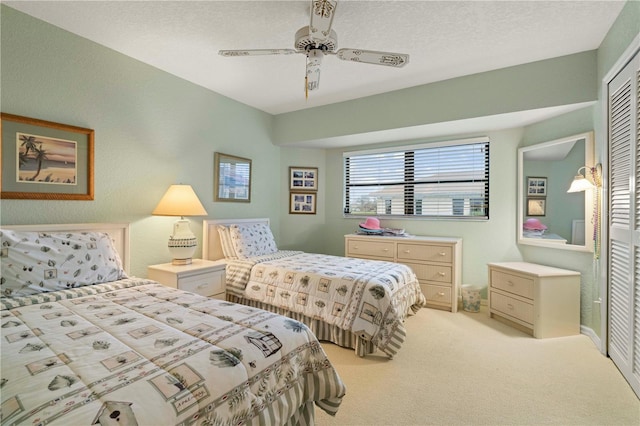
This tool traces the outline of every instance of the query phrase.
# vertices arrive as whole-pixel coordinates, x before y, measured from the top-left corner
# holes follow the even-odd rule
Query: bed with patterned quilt
[[[269,226],[269,219],[205,220],[204,229],[204,257],[211,260],[226,259],[226,288],[227,300],[279,313],[307,324],[319,339],[329,341],[344,347],[353,348],[360,357],[379,350],[391,359],[396,355],[406,338],[405,319],[420,309],[426,302],[417,278],[408,266],[395,263],[294,251],[278,250]]]
[[[1,321],[2,325],[0,379],[1,410],[0,420],[3,425],[41,424],[64,425],[252,425],[314,424],[315,406],[333,415],[337,412],[346,389],[315,336],[306,325],[294,319],[253,307],[209,298],[164,286],[154,281],[128,276],[128,224],[82,224],[78,225],[3,226],[1,230]]]

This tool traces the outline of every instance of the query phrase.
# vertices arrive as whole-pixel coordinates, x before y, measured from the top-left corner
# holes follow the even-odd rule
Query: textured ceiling
[[[224,58],[216,53],[221,49],[293,48],[295,31],[309,23],[310,1],[2,1],[11,7],[248,105],[275,114],[328,104],[485,71],[594,49],[598,47],[623,6],[625,1],[342,1],[338,4],[333,25],[338,37],[338,48],[357,48],[410,53],[410,63],[401,69],[342,61],[334,56],[326,57],[322,65],[320,88],[304,100],[305,56],[299,55]]]

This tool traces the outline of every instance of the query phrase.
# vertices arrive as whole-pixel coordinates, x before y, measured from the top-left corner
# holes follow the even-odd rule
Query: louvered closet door
[[[640,54],[636,53],[633,59],[625,67],[608,85],[609,99],[609,204],[608,236],[609,318],[608,350],[610,356],[637,394],[640,398],[640,195],[640,179],[638,175],[638,166],[640,162],[640,146],[639,133],[640,125],[639,104]]]

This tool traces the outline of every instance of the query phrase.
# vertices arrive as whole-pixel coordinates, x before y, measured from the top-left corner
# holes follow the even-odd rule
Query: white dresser
[[[573,271],[525,262],[505,262],[488,264],[489,276],[488,297],[490,317],[497,319],[532,335],[537,338],[555,337],[580,334],[580,273]]]
[[[461,283],[462,251],[462,238],[454,238],[418,236],[402,237],[350,234],[345,236],[345,256],[349,257],[381,260],[404,264],[412,268],[419,281],[428,306],[457,312],[459,291]]]

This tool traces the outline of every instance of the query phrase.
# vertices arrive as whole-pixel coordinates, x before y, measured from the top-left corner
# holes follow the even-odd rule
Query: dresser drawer
[[[428,245],[422,245],[403,243],[399,243],[397,246],[397,256],[399,260],[412,260],[427,261],[449,263],[453,263],[453,248],[450,246]]]
[[[179,283],[179,289],[199,294],[203,296],[211,296],[225,291],[224,273],[209,272],[211,273],[206,273],[180,278]]]
[[[533,297],[533,292],[534,282],[532,278],[529,278],[511,274],[498,270],[492,269],[490,277],[490,286],[502,290],[527,298],[532,299]]]
[[[349,240],[347,248],[347,256],[351,256],[355,257],[366,256],[380,258],[385,258],[394,259],[394,242],[375,241]]]
[[[492,292],[490,298],[490,309],[497,311],[524,322],[533,326],[534,320],[534,312],[533,305],[496,292]]]
[[[412,263],[403,261],[402,263],[410,267],[420,281],[433,281],[447,285],[451,285],[453,281],[452,267],[441,265],[435,265]]]
[[[428,303],[435,303],[442,304],[450,306],[452,302],[452,298],[451,287],[447,287],[434,285],[421,285],[422,290]]]

